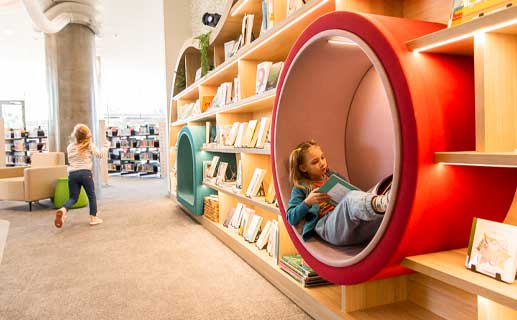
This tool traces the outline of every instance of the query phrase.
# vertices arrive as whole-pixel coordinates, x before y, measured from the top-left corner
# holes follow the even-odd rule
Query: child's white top
[[[82,153],[80,153],[75,143],[70,143],[67,148],[69,166],[68,170],[69,172],[81,170],[92,170],[93,166],[93,156],[94,156],[100,159],[105,157],[107,153],[106,149],[99,150],[93,143],[90,145],[89,149]]]

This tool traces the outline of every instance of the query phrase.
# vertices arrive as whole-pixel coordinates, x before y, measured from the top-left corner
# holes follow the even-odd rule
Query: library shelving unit
[[[515,7],[450,29],[443,25],[378,16],[338,12],[316,19],[337,9],[444,23],[451,7],[448,1],[311,1],[290,16],[275,14],[275,26],[227,61],[222,58],[224,41],[237,38],[244,12],[254,12],[259,17],[261,1],[229,1],[216,31],[211,34],[209,52],[215,69],[199,80],[194,79],[200,56],[196,41],[187,41],[175,67],[186,74],[186,88],[174,88],[169,121],[169,151],[172,171],[170,189],[173,196],[183,188],[182,174],[194,174],[182,168],[182,157],[189,158],[228,154],[243,164],[243,191],[249,183],[255,168],[266,168],[265,189],[273,175],[279,206],[267,204],[261,197],[250,198],[227,187],[205,182],[200,189],[219,193],[219,221],[215,222],[194,213],[180,201],[180,205],[197,221],[204,226],[309,314],[318,319],[510,319],[515,316],[517,285],[506,285],[463,268],[464,252],[455,250],[465,246],[473,215],[502,221],[511,204],[517,183],[514,168],[482,168],[477,166],[515,166],[512,153],[517,146],[514,140],[506,147],[488,147],[487,137],[499,129],[495,115],[500,111],[511,124],[512,134],[506,134],[507,139],[515,139],[515,113],[510,105],[517,94]],[[289,189],[285,175],[286,155],[292,148],[292,143],[304,140],[298,131],[305,129],[300,123],[314,121],[316,113],[328,120],[319,122],[323,149],[330,154],[330,163],[346,163],[345,175],[362,188],[366,188],[391,169],[395,174],[395,182],[389,210],[378,235],[369,248],[359,247],[349,251],[333,248],[318,256],[319,244],[303,246],[291,227],[285,224],[283,216]],[[277,220],[279,229],[278,256],[300,253],[313,268],[326,278],[341,284],[305,289],[282,270],[274,259],[222,226],[227,213],[240,202],[253,209],[266,220]],[[268,116],[273,117],[271,150],[218,147],[194,147],[192,141],[183,142],[183,130],[198,130],[201,141],[206,123],[225,125]],[[220,83],[233,80],[238,75],[240,79],[240,101],[184,119],[177,119],[177,108],[193,102],[204,95],[214,95]],[[256,65],[261,62],[286,60],[277,89],[255,96]],[[427,54],[426,50],[441,53],[437,42],[448,50],[458,41],[463,51],[469,34],[479,36],[484,35],[473,52],[458,51],[459,56]],[[372,130],[381,142],[367,156],[377,152],[377,157],[344,157],[369,141],[371,134],[365,127]],[[328,148],[322,141],[326,133],[339,137]],[[493,86],[501,68],[502,63],[505,86]],[[507,216],[506,222],[517,223],[516,204]],[[380,113],[371,119],[358,112],[360,104],[366,105],[368,114]],[[285,10],[285,1],[275,0],[276,13]],[[496,97],[504,101],[505,108],[491,105]],[[466,166],[445,166],[434,161],[470,165]],[[368,173],[358,171],[359,164],[368,164]],[[357,144],[346,140],[356,134],[361,138]],[[360,126],[345,125],[351,116]],[[477,151],[464,154],[460,152],[475,147]],[[477,204],[474,212],[472,204],[462,207],[468,201]],[[489,203],[475,201],[481,198],[490,199]],[[489,187],[479,191],[478,184]],[[224,32],[225,40],[216,40]],[[501,30],[507,34],[499,40]],[[326,113],[324,106],[333,110]]]
[[[111,127],[106,130],[106,136],[110,144],[108,156],[108,172],[123,175],[138,174],[139,176],[156,175],[160,174],[160,133],[159,128],[151,126],[149,130],[142,130],[132,128],[126,129],[120,129]]]
[[[10,167],[17,166],[30,166],[30,155],[37,152],[44,152],[48,151],[47,146],[47,142],[48,138],[41,129],[39,136],[37,130],[27,131],[19,129],[6,129],[5,133],[2,137],[5,154],[5,165]]]

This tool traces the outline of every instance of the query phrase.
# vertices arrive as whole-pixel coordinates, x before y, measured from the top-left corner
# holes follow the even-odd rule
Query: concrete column
[[[50,100],[49,123],[49,151],[56,151],[65,152],[74,126],[78,123],[86,124],[92,131],[93,142],[100,147],[98,121],[96,107],[96,74],[95,70],[96,64],[95,35],[93,31],[86,26],[78,24],[69,24],[60,32],[53,34],[47,34],[45,40],[46,50],[48,91]],[[97,186],[96,192],[100,197],[100,184],[99,165],[97,161],[94,166],[94,180]]]
[[[45,39],[47,66],[47,76],[50,101],[49,128],[49,151],[59,151],[66,152],[66,148],[69,142],[69,137],[74,126],[78,123],[85,123],[92,131],[92,136],[97,138],[97,119],[95,101],[95,35],[87,26],[76,24],[70,24],[56,34],[47,34]]]

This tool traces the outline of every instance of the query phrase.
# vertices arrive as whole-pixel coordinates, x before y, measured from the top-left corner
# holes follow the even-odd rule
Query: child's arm
[[[106,143],[105,147],[104,147],[100,150],[93,144],[89,145],[91,146],[91,151],[94,156],[100,159],[105,158],[107,155],[108,150],[107,143]]]
[[[304,202],[306,197],[305,192],[302,188],[294,187],[291,194],[291,197],[288,204],[288,208],[286,214],[287,219],[290,225],[297,225],[309,212],[310,207]]]

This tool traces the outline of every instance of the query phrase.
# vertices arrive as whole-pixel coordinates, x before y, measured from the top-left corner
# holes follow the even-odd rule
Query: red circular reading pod
[[[288,55],[279,80],[272,120],[272,165],[279,207],[289,234],[299,252],[310,266],[326,279],[338,284],[354,284],[373,279],[395,276],[409,271],[400,266],[401,260],[407,256],[464,247],[468,242],[473,216],[502,222],[517,188],[517,173],[515,169],[459,166],[450,166],[434,163],[434,153],[438,151],[466,151],[475,149],[473,57],[408,52],[405,42],[443,28],[440,24],[390,17],[344,12],[334,12],[318,18],[301,35]],[[393,173],[394,177],[389,206],[377,233],[369,243],[360,246],[346,247],[331,246],[316,237],[304,242],[297,229],[289,226],[285,215],[292,188],[288,176],[288,157],[297,144],[311,138],[317,139],[331,167],[363,190],[367,190],[385,175]]]

